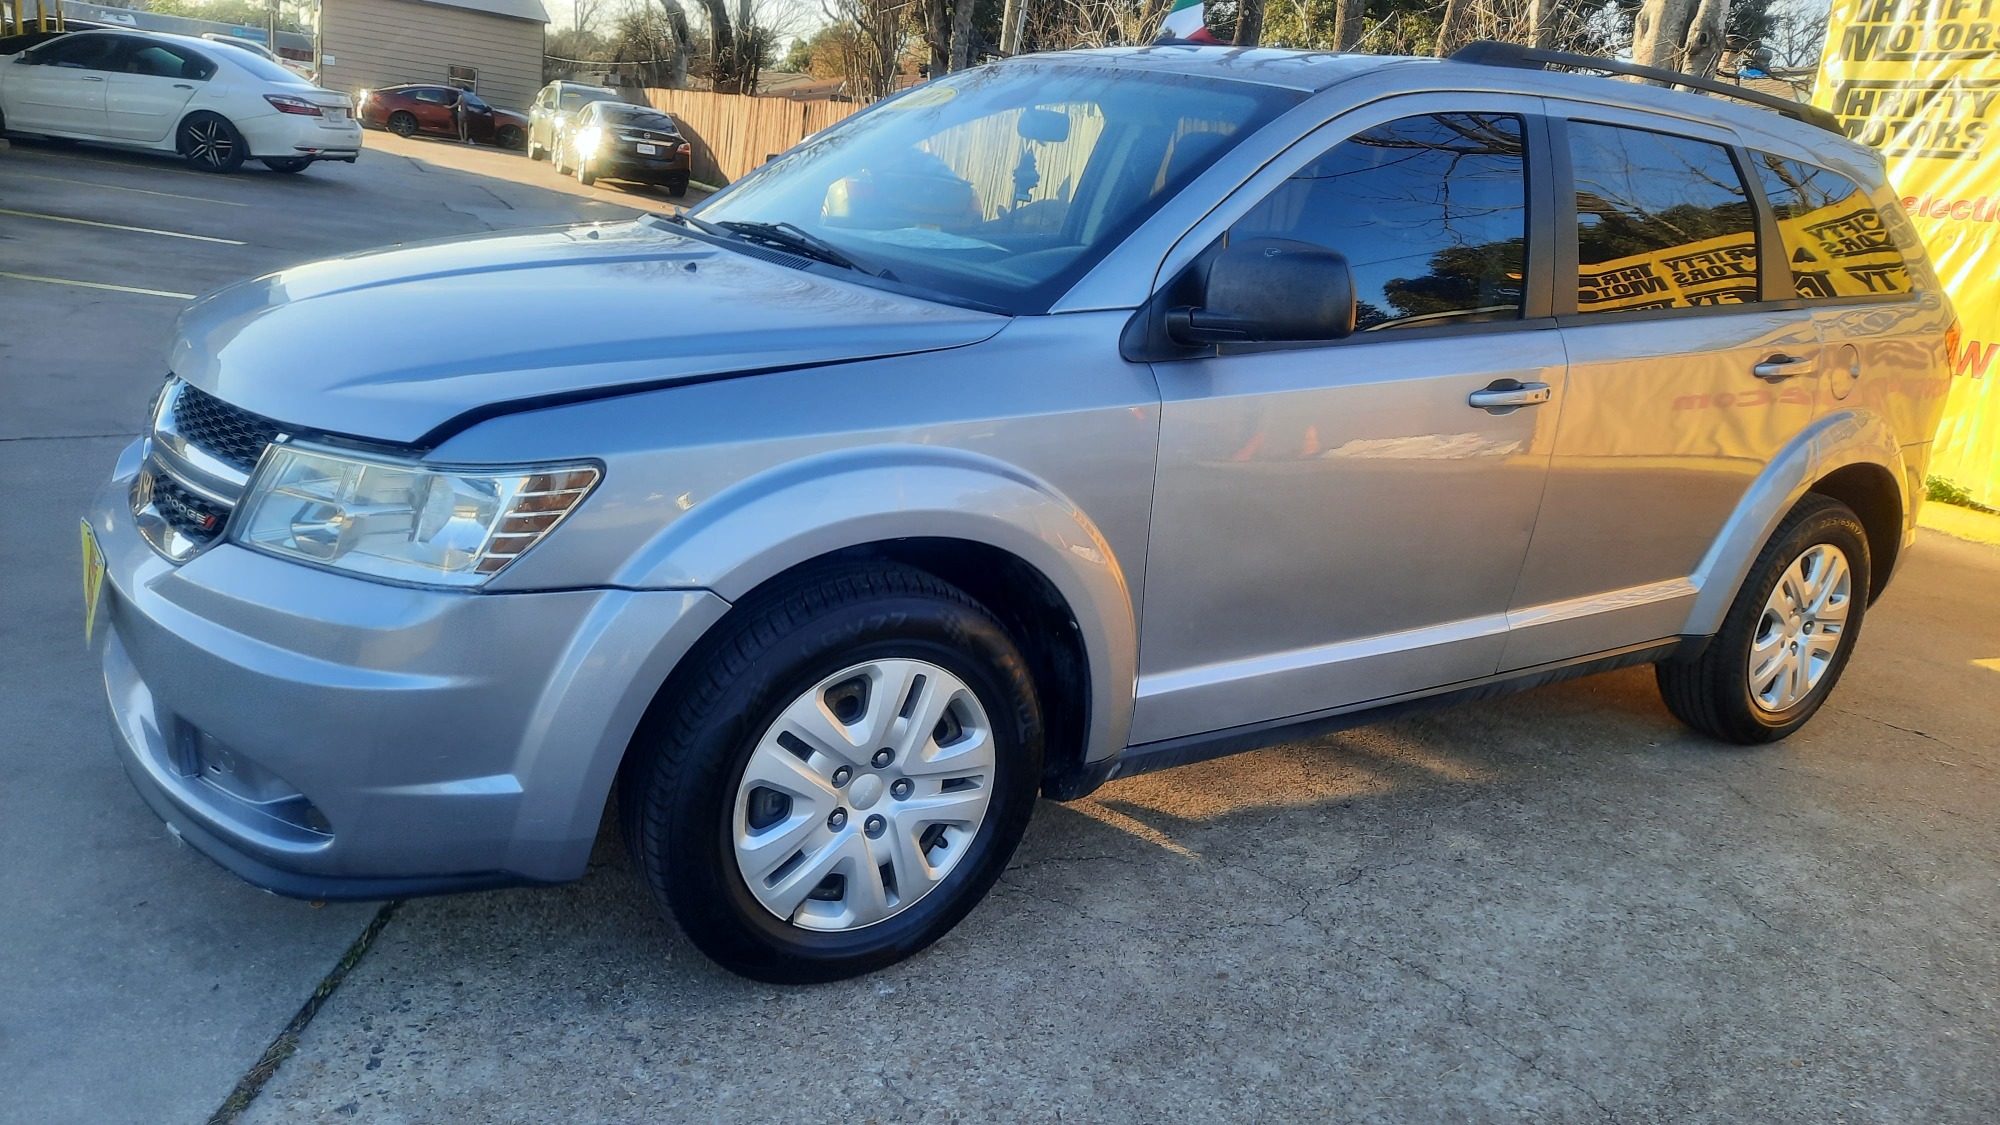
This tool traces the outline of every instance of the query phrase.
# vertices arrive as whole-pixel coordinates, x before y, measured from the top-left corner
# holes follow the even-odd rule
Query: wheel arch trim
[[[733,603],[792,567],[839,552],[903,539],[962,540],[1011,554],[1048,581],[1066,604],[1076,624],[1088,666],[1086,762],[1101,759],[1122,750],[1130,728],[1137,671],[1137,625],[1128,571],[1090,517],[1052,485],[1001,461],[963,450],[899,445],[840,451],[809,457],[754,475],[697,504],[633,557],[616,581],[632,588],[702,588]]]
[[[1686,635],[1710,635],[1717,632],[1752,564],[1782,520],[1800,499],[1838,471],[1856,466],[1871,466],[1888,477],[1896,491],[1900,513],[1907,519],[1910,500],[1902,447],[1887,420],[1872,411],[1856,410],[1826,415],[1795,437],[1774,457],[1743,497],[1691,577],[1699,590],[1682,633]],[[1887,576],[1870,578],[1872,589],[1879,591]]]

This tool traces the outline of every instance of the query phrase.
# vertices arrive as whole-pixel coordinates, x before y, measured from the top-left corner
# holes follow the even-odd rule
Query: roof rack
[[[1477,41],[1464,46],[1450,56],[1453,61],[1481,65],[1541,70],[1556,66],[1641,78],[1671,86],[1678,86],[1752,103],[1836,134],[1846,135],[1837,117],[1823,109],[1708,78],[1616,60],[1494,41]]]

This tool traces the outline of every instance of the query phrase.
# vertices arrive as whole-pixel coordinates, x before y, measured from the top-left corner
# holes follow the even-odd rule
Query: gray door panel
[[[1547,405],[1496,414],[1469,406],[1467,397],[1500,379],[1545,383],[1562,399],[1565,359],[1557,331],[1546,329],[1403,340],[1375,339],[1335,347],[1219,357],[1156,365],[1164,404],[1133,742],[1146,742],[1318,710],[1493,674],[1504,642],[1505,614],[1530,540],[1555,434],[1555,412]]]

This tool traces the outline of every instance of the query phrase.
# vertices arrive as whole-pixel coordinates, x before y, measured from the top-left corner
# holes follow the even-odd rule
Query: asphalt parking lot
[[[205,176],[165,159],[19,140],[0,156],[0,474],[16,493],[0,532],[0,728],[11,777],[0,789],[0,1122],[201,1122],[220,1109],[337,966],[346,976],[239,1119],[249,1122],[812,1120],[1993,1122],[2000,1114],[2000,548],[1926,532],[1869,622],[1843,686],[1812,726],[1784,745],[1748,751],[1706,744],[1672,722],[1642,668],[1132,780],[1070,805],[1045,804],[993,898],[929,953],[868,979],[785,990],[729,977],[701,958],[658,916],[609,828],[586,879],[564,888],[319,907],[257,893],[174,841],[131,790],[111,753],[96,667],[81,646],[75,521],[159,384],[173,318],[187,295],[299,261],[410,239],[628,215],[666,200],[562,179],[516,155],[371,134],[360,165]]]

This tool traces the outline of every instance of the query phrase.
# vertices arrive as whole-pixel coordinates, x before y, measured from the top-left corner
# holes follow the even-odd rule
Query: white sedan
[[[0,128],[179,153],[198,169],[227,172],[254,158],[279,172],[298,172],[317,160],[355,161],[361,147],[361,133],[347,96],[319,88],[259,54],[231,45],[169,34],[110,30],[66,34],[0,61]]]

